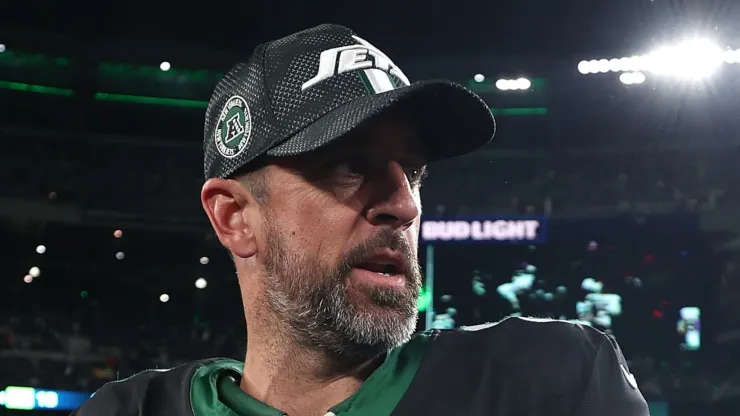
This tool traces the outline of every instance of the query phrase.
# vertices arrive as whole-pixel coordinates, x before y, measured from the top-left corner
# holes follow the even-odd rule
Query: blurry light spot
[[[168,302],[170,298],[168,294],[161,294],[159,298],[160,302],[164,303]]]
[[[36,252],[39,254],[44,254],[46,251],[46,247],[43,245],[39,245],[38,247],[37,245]]]
[[[88,291],[84,290],[83,289],[80,293],[80,297],[83,299],[86,299],[89,295]]]
[[[123,231],[119,229],[116,229],[113,234],[115,238],[121,238],[123,234]]]
[[[48,196],[49,199],[54,200],[57,198],[57,193],[52,191],[52,192],[49,193]]]
[[[477,74],[474,76],[474,80],[477,82],[483,82],[485,80],[485,76],[482,74]]]
[[[515,85],[519,88],[516,89],[524,90],[529,89],[531,86],[531,82],[529,79],[525,78],[520,78],[515,81]]]
[[[23,279],[25,283],[32,283],[34,279],[33,276],[29,275],[25,275]]]
[[[196,288],[201,289],[203,289],[207,287],[207,280],[204,278],[198,278],[195,283]]]
[[[117,252],[115,255],[116,259],[121,260],[123,260],[125,258],[125,254],[122,252]]]
[[[201,257],[199,261],[201,263],[199,264],[205,265],[209,263],[209,258],[204,256],[205,257]]]
[[[643,73],[639,72],[627,72],[620,74],[619,79],[623,84],[628,85],[642,84],[646,81],[646,77]]]
[[[4,52],[6,50],[6,46],[4,44],[0,44],[0,53]]]
[[[169,71],[171,67],[170,63],[166,61],[163,61],[160,65],[160,69],[163,71]]]
[[[31,267],[28,273],[28,274],[34,278],[38,278],[40,275],[40,271],[39,267],[33,266],[35,267]]]

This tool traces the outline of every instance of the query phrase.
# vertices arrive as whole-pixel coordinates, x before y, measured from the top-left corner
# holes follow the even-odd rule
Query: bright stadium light
[[[39,254],[44,254],[46,251],[46,247],[43,245],[39,245],[38,247],[37,245],[36,252]]]
[[[164,293],[165,294],[161,294],[159,298],[160,302],[165,303],[169,301],[170,300],[170,296],[168,294]]]
[[[531,86],[531,81],[526,78],[519,78],[517,79],[501,79],[497,80],[495,84],[498,89],[503,91],[514,90],[528,90]]]
[[[0,44],[0,53],[4,52],[6,50],[6,46],[4,44]]]
[[[726,50],[725,52],[724,50],[723,58],[725,63],[730,64],[740,63],[740,50]]]
[[[672,45],[660,48],[648,54],[617,58],[584,60],[580,61],[577,66],[579,73],[584,74],[595,74],[612,72],[617,73],[628,73],[647,72],[684,79],[698,79],[709,76],[723,63],[740,63],[740,50],[728,50],[724,51],[714,42],[708,39],[700,38],[694,38]],[[640,79],[628,75],[627,80]]]
[[[685,41],[673,46],[663,47],[648,55],[648,70],[657,74],[673,76],[686,79],[699,79],[711,75],[724,61],[724,51],[715,43],[708,39],[697,38]]]
[[[164,61],[160,64],[160,69],[163,71],[169,71],[171,68],[170,62]]]
[[[198,278],[195,283],[196,288],[201,289],[203,289],[207,287],[207,280],[204,278]]]
[[[474,75],[474,80],[477,82],[483,82],[485,80],[485,76],[484,75],[479,73],[479,74]]]
[[[608,65],[609,71],[614,72],[621,72],[622,70],[622,62],[620,59],[616,58],[612,58],[611,60],[610,58]]]
[[[627,85],[641,84],[646,81],[646,77],[643,73],[639,72],[627,72],[620,74],[619,80],[623,83]]]
[[[530,88],[531,86],[531,81],[526,78],[520,78],[514,81],[515,88],[521,90],[526,90]]]
[[[594,65],[592,61],[587,61],[583,60],[585,61],[580,61],[577,68],[580,73],[585,75],[586,74],[595,73],[596,71],[595,65]]]

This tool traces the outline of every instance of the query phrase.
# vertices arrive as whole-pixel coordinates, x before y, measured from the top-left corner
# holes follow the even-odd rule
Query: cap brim
[[[490,110],[483,100],[470,90],[452,82],[431,80],[414,83],[415,84],[379,94],[365,96],[343,105],[328,113],[281,144],[267,151],[269,156],[286,156],[295,155],[318,149],[349,133],[361,125],[380,115],[400,110],[418,127],[429,162],[452,158],[469,153],[491,141],[495,134],[496,126],[494,118]]]

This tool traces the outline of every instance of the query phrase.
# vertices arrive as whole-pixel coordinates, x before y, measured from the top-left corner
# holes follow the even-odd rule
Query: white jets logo
[[[389,74],[393,75],[406,86],[410,85],[409,80],[401,70],[391,61],[389,57],[365,40],[353,35],[353,38],[360,44],[334,48],[323,51],[320,56],[318,72],[314,77],[302,85],[302,90],[305,90],[336,75],[352,71],[363,70],[364,79],[375,93],[380,93],[392,90],[397,87],[390,78]]]

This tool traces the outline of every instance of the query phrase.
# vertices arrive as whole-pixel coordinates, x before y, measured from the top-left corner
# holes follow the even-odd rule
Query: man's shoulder
[[[116,416],[168,414],[193,414],[190,410],[190,382],[197,371],[211,364],[229,360],[216,358],[189,362],[170,369],[152,369],[143,371],[127,378],[107,383],[97,390],[85,404],[72,415],[76,416],[105,415]]]
[[[476,360],[484,358],[488,360],[498,361],[509,366],[515,366],[521,369],[525,368],[551,370],[560,363],[564,366],[572,365],[570,358],[580,363],[586,363],[594,359],[606,343],[610,343],[610,338],[605,333],[586,325],[561,320],[526,317],[510,317],[500,321],[450,330],[443,330],[432,333],[431,338],[436,338],[437,347],[452,353],[456,351],[464,352],[459,359],[464,360]]]
[[[459,414],[542,414],[543,409],[548,409],[546,414],[601,415],[647,415],[647,407],[627,367],[621,351],[612,337],[588,325],[559,320],[513,317],[497,322],[450,330],[434,330],[423,333],[422,338],[427,340],[422,362],[402,404],[403,411],[423,410],[424,414],[439,414],[439,408]]]

